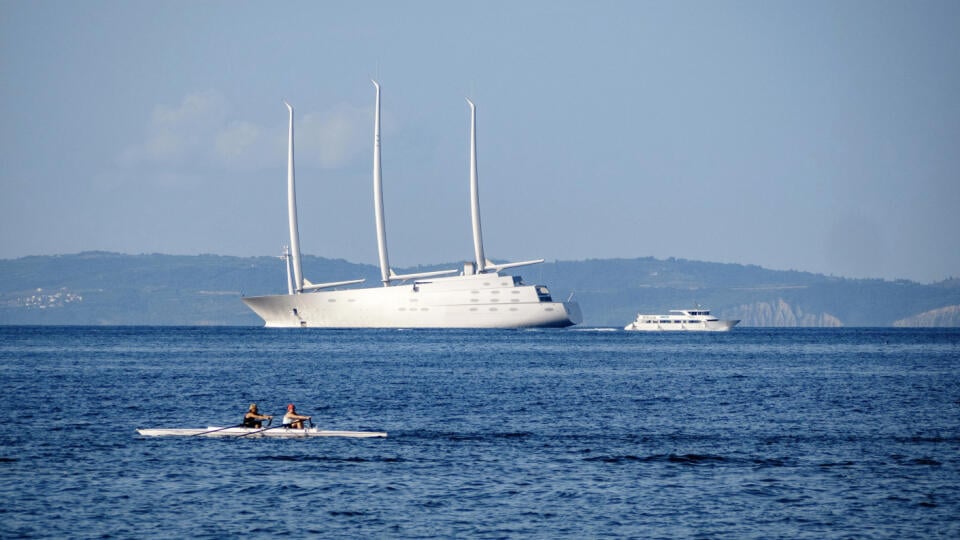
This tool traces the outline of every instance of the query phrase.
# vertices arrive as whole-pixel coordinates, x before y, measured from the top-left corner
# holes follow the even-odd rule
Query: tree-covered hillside
[[[527,283],[548,284],[556,300],[572,297],[582,305],[585,326],[625,326],[638,312],[659,313],[700,304],[725,318],[739,318],[747,326],[960,326],[960,279],[925,285],[908,281],[854,280],[793,271],[775,271],[754,266],[669,259],[639,258],[552,262],[514,269]],[[0,260],[0,324],[210,325],[261,325],[260,320],[242,304],[241,296],[285,293],[285,264],[278,257],[253,257],[142,255],[88,252],[73,255],[28,257],[12,260]],[[380,281],[377,267],[308,256],[303,258],[304,274],[313,281],[334,281],[365,278],[370,286]],[[437,266],[397,269],[398,273],[416,272],[455,267],[444,263]]]

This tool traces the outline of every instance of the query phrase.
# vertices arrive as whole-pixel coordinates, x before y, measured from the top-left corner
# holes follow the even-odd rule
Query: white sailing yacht
[[[520,328],[565,327],[582,321],[579,305],[572,301],[554,301],[546,285],[526,285],[521,277],[503,274],[506,269],[540,263],[543,259],[511,263],[495,264],[485,259],[480,222],[477,165],[476,106],[468,99],[471,115],[470,142],[470,194],[475,260],[464,264],[462,269],[398,275],[389,266],[383,205],[380,151],[380,85],[373,80],[376,92],[373,169],[374,199],[381,286],[355,288],[363,279],[313,284],[302,275],[294,178],[294,148],[293,107],[285,102],[289,112],[288,166],[288,207],[290,242],[288,264],[288,294],[246,297],[243,302],[260,316],[268,327],[379,328]]]

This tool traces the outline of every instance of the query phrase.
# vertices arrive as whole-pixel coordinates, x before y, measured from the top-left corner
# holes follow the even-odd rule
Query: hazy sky
[[[472,256],[468,185],[469,96],[478,106],[480,192],[486,256],[497,260],[674,257],[859,277],[904,278],[929,282],[960,274],[960,1],[691,2],[597,1],[410,2],[0,1],[0,258],[99,250],[133,253],[276,255],[287,242],[285,189],[287,98],[296,108],[297,175],[302,248],[305,253],[366,263],[377,262],[372,196],[373,77],[383,85],[383,173],[390,259],[395,267],[469,260]]]

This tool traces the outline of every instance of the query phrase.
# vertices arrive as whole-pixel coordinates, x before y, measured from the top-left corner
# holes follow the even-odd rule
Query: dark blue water
[[[863,329],[833,330],[736,329],[729,333],[672,335],[587,331],[285,331],[248,328],[0,328],[0,406],[8,419],[0,430],[0,537],[206,538],[276,536],[367,537],[906,538],[959,538],[960,524],[960,331]],[[253,400],[266,412],[280,415],[289,401],[326,429],[388,431],[388,439],[271,439],[141,438],[137,427],[199,427],[234,424]]]

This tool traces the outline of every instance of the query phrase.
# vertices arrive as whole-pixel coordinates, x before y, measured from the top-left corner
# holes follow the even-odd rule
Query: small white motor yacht
[[[709,310],[697,308],[698,309],[670,310],[670,315],[656,315],[638,314],[635,320],[623,329],[630,331],[728,331],[741,321],[737,320],[721,320],[710,314]]]

